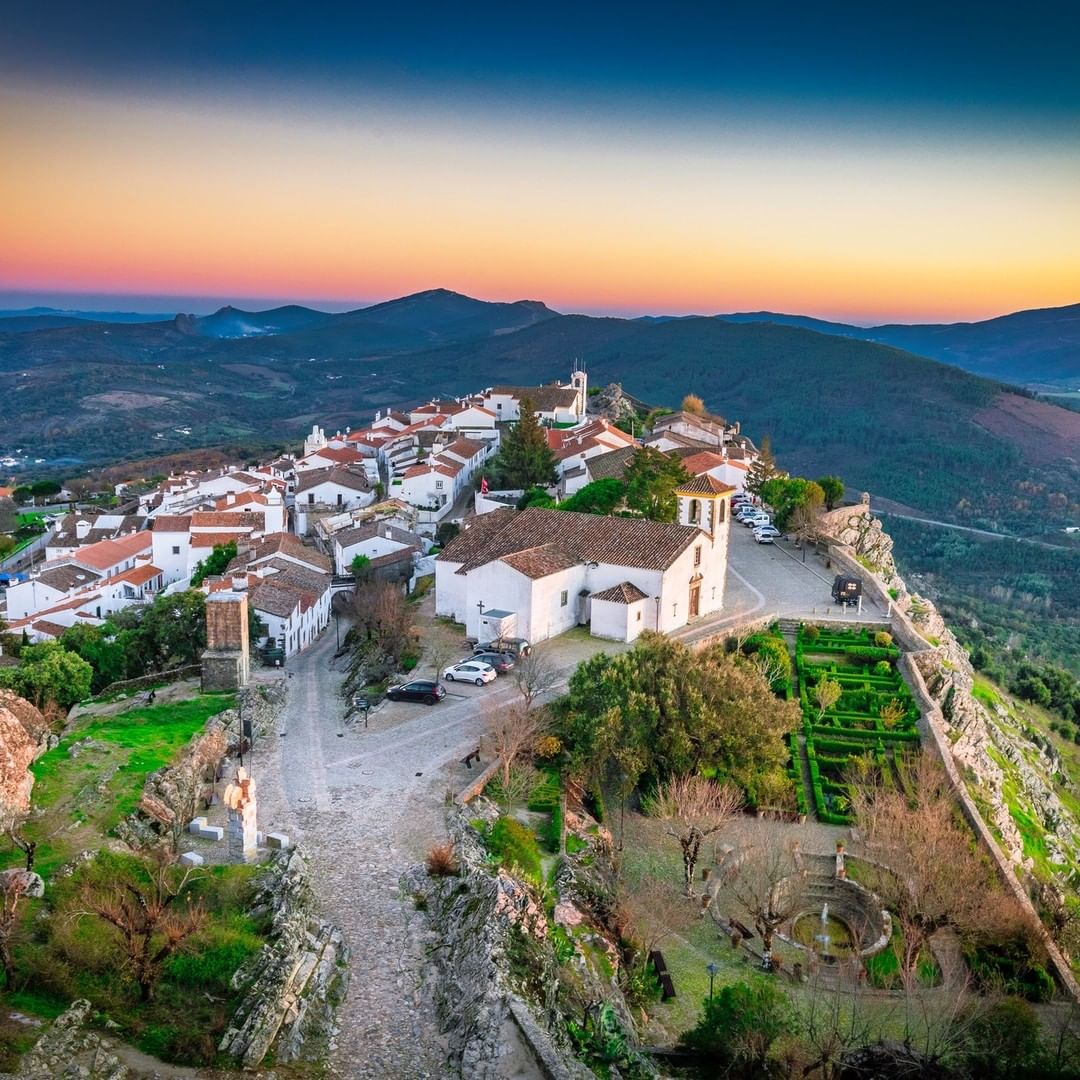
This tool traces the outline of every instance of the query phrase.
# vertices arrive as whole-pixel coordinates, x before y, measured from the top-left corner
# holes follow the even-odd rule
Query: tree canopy
[[[535,486],[547,487],[557,480],[555,457],[548,445],[545,431],[538,422],[531,400],[526,396],[520,403],[520,413],[518,421],[504,433],[499,452],[491,465],[500,485],[512,489],[528,489]]]
[[[587,484],[559,505],[559,509],[563,510],[602,515],[610,515],[621,505],[626,496],[626,484],[618,478],[604,478]]]
[[[211,554],[197,564],[191,578],[191,586],[197,589],[208,577],[223,575],[228,566],[237,555],[237,542],[233,540],[225,544],[214,544]]]
[[[642,447],[633,454],[625,474],[626,500],[628,508],[652,520],[673,523],[677,517],[677,499],[674,493],[676,488],[688,481],[690,477],[681,460],[667,455],[651,447]]]
[[[58,642],[47,642],[25,646],[20,650],[20,666],[0,669],[0,686],[11,690],[30,701],[40,709],[52,702],[65,710],[90,695],[93,671],[90,664],[74,653],[66,651]]]
[[[752,462],[746,479],[746,489],[755,495],[761,496],[763,486],[774,477],[780,475],[772,450],[770,436],[764,436],[761,441],[757,459]]]
[[[807,507],[820,510],[825,504],[825,493],[817,482],[798,477],[788,477],[774,476],[763,484],[759,491],[760,497],[774,510],[774,521],[781,530],[788,528],[790,520],[798,508]]]
[[[824,494],[826,509],[832,510],[843,500],[846,488],[842,479],[837,476],[831,475],[818,478],[816,482]]]
[[[674,774],[697,772],[707,768],[745,788],[757,774],[778,768],[787,759],[782,737],[799,723],[798,703],[782,701],[772,694],[766,677],[750,657],[727,653],[721,644],[698,653],[662,635],[646,631],[631,650],[613,657],[600,653],[581,664],[570,679],[567,695],[560,704],[560,733],[569,750],[573,769],[581,773],[615,772],[630,788],[647,774],[660,781]]]

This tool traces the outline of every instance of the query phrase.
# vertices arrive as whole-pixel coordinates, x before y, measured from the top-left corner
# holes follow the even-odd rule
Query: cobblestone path
[[[480,701],[512,700],[516,692],[509,681],[483,688],[450,686],[447,700],[434,707],[389,702],[372,715],[368,730],[352,728],[339,737],[342,673],[331,668],[335,641],[330,633],[289,663],[289,696],[279,733],[261,741],[252,766],[258,786],[260,827],[288,830],[308,854],[323,913],[342,928],[352,951],[350,990],[339,1015],[341,1031],[331,1066],[336,1075],[350,1078],[441,1079],[453,1075],[422,980],[426,941],[423,920],[415,915],[411,898],[398,896],[398,878],[407,866],[422,859],[430,844],[444,836],[443,807],[447,791],[461,789],[470,775],[459,760],[476,745],[482,724]]]

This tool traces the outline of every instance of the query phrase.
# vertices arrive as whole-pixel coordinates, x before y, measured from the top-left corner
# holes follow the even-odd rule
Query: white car
[[[443,678],[450,682],[457,681],[470,681],[480,686],[495,680],[497,676],[496,670],[489,664],[479,661],[466,660],[447,667],[443,673]]]
[[[780,531],[771,526],[763,526],[758,528],[753,531],[753,535],[756,542],[760,544],[772,544],[780,535]]]
[[[770,535],[775,538],[780,536],[781,532],[772,523],[758,526],[753,531],[755,535],[761,533]]]
[[[766,525],[771,525],[772,521],[768,516],[762,513],[745,518],[743,524],[748,527],[754,529]]]

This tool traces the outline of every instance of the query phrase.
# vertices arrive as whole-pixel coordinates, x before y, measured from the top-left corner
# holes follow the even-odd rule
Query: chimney
[[[85,539],[91,528],[91,523],[84,519],[79,519],[76,523],[76,536],[78,540]]]
[[[242,574],[232,576],[232,588],[234,592],[243,592],[247,590],[248,585],[248,581],[246,573]]]
[[[226,503],[230,506],[235,504],[236,500],[236,496],[234,492],[229,492],[226,497]]]

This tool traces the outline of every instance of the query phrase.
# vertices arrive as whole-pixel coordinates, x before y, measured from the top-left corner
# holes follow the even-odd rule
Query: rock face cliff
[[[40,711],[28,702],[8,690],[0,690],[0,815],[18,814],[28,810],[33,779],[28,767],[49,745],[49,726]]]

